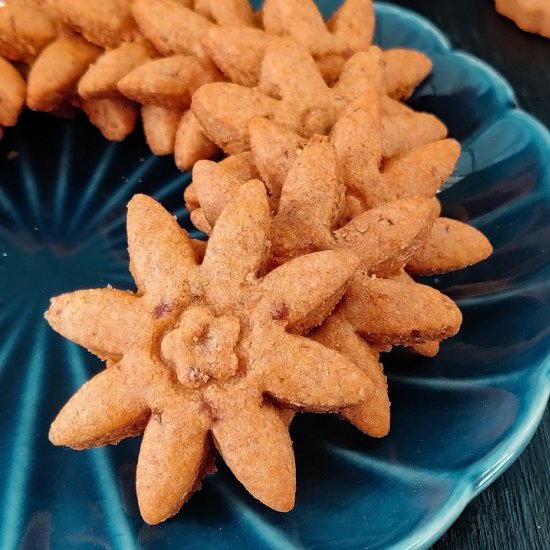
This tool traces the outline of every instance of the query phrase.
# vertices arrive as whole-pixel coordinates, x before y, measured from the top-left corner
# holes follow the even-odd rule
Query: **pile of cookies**
[[[401,49],[384,51],[373,45],[374,11],[370,0],[349,0],[325,23],[312,0],[266,0],[258,15],[242,0],[179,2],[172,0],[103,0],[93,3],[58,0],[43,1],[43,40],[35,40],[37,20],[21,17],[29,2],[10,2],[12,24],[0,23],[1,51],[11,59],[32,64],[26,81],[28,106],[58,112],[78,105],[103,132],[122,139],[133,124],[138,102],[148,142],[154,152],[173,152],[179,167],[193,166],[193,182],[184,193],[193,223],[210,237],[206,243],[192,239],[155,200],[139,194],[129,203],[127,224],[131,271],[138,291],[83,290],[54,298],[45,317],[55,330],[105,360],[107,368],[82,387],[60,412],[49,431],[52,443],[79,449],[115,443],[129,436],[144,434],[137,469],[137,495],[143,519],[153,525],[175,514],[213,469],[216,450],[250,493],[274,510],[289,511],[295,502],[295,464],[288,427],[296,411],[335,413],[369,436],[383,437],[390,428],[390,403],[380,353],[399,345],[424,356],[435,356],[442,341],[458,332],[463,317],[453,301],[434,289],[415,281],[412,276],[445,273],[479,262],[491,254],[491,243],[474,227],[443,217],[436,193],[453,171],[461,149],[437,117],[414,111],[402,102],[429,73],[432,62],[420,52]],[[219,162],[206,160],[220,148],[227,155]]]
[[[343,63],[357,52],[369,49],[374,26],[374,13],[369,0],[349,0],[326,25],[312,2],[293,2],[266,1],[261,14],[254,14],[247,0],[131,0],[101,0],[92,4],[86,0],[8,0],[0,12],[0,126],[14,126],[23,106],[61,116],[73,116],[80,108],[108,140],[121,141],[133,130],[140,114],[147,141],[153,153],[159,155],[174,154],[177,165],[183,170],[190,169],[198,159],[212,158],[218,147],[207,135],[206,121],[198,124],[195,109],[190,110],[192,94],[202,85],[216,81],[229,81],[245,86],[265,88],[265,78],[260,82],[261,63],[271,36],[287,34],[299,42],[313,58],[329,86],[341,76]],[[422,54],[405,50],[390,50],[383,53],[392,89],[389,94],[405,95],[429,72],[430,62]],[[305,121],[311,131],[317,131],[324,126]],[[353,79],[355,62],[348,65],[348,79]],[[298,80],[307,81],[310,75],[298,75]],[[339,106],[333,106],[327,125]]]

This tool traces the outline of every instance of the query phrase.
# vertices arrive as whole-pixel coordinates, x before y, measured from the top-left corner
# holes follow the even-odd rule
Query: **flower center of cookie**
[[[235,375],[238,370],[239,364],[235,349],[238,343],[240,330],[240,323],[238,317],[231,315],[216,316],[211,308],[204,306],[193,306],[184,312],[177,327],[166,334],[161,343],[161,353],[164,361],[174,369],[180,383],[187,387],[198,387],[205,384],[212,378],[219,380],[226,380]]]

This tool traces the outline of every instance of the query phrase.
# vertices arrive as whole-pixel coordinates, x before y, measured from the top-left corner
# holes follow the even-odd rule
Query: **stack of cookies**
[[[253,496],[277,511],[291,510],[295,494],[295,466],[288,426],[296,411],[337,414],[371,437],[383,437],[390,429],[390,405],[380,353],[398,346],[429,357],[436,355],[441,342],[457,333],[463,317],[451,299],[412,278],[457,270],[485,259],[491,252],[491,245],[477,229],[443,216],[435,194],[453,171],[461,148],[435,116],[414,111],[403,102],[431,70],[431,61],[420,52],[398,49],[384,51],[373,45],[374,14],[371,0],[347,0],[326,23],[311,0],[266,0],[259,14],[241,0],[178,2],[171,0],[104,0],[94,3],[54,0],[39,3],[51,31],[42,41],[31,40],[30,21],[21,15],[32,1],[9,1],[9,25],[0,17],[0,51],[11,60],[31,64],[26,80],[6,61],[22,95],[2,124],[14,123],[24,100],[32,108],[60,112],[78,105],[110,139],[122,139],[134,126],[138,104],[149,146],[157,154],[173,153],[180,168],[193,167],[193,182],[184,192],[193,223],[210,237],[206,243],[193,240],[155,200],[139,194],[129,203],[127,224],[131,271],[138,291],[84,290],[54,298],[45,317],[55,330],[105,360],[107,368],[83,386],[61,411],[50,429],[52,443],[79,449],[115,443],[129,436],[144,434],[135,479],[142,518],[153,525],[175,514],[213,469],[216,452]],[[220,148],[226,156],[219,162],[206,161]]]
[[[328,85],[333,85],[341,76],[344,63],[358,52],[370,49],[374,25],[374,13],[370,0],[348,0],[326,25],[313,2],[266,1],[261,14],[254,14],[247,0],[178,0],[102,0],[91,4],[86,0],[7,0],[0,14],[0,126],[14,126],[23,106],[61,116],[73,116],[80,108],[108,140],[121,141],[133,130],[140,114],[147,141],[153,153],[159,155],[174,154],[177,165],[184,170],[190,169],[197,160],[211,158],[218,148],[205,132],[205,123],[197,123],[195,109],[190,110],[192,94],[202,85],[216,81],[229,81],[271,94],[265,76],[260,83],[261,62],[274,35],[289,35],[313,58]],[[389,95],[404,96],[429,72],[431,62],[422,54],[405,50],[387,50],[382,56],[390,76]],[[327,129],[339,109],[338,105],[332,105],[325,121],[301,121],[309,132]],[[346,79],[353,79],[362,66],[355,61],[349,64]],[[313,80],[308,87],[309,92],[327,94]],[[293,78],[304,84],[311,77],[296,71]],[[286,100],[295,92],[306,93],[305,89],[288,87]],[[316,108],[327,108],[322,99],[318,97]],[[297,116],[294,106],[288,116]],[[283,118],[284,103],[278,111]]]

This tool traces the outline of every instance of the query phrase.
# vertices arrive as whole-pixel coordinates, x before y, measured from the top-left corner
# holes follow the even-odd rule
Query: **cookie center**
[[[238,357],[235,350],[238,343],[240,331],[240,323],[238,317],[231,315],[216,316],[213,310],[206,306],[193,306],[184,312],[177,327],[165,335],[161,343],[161,353],[164,361],[174,369],[179,382],[186,387],[198,387],[207,383],[212,379],[221,380],[226,380],[235,375],[239,367]]]

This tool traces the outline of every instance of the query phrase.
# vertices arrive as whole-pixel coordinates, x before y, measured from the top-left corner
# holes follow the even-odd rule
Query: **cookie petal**
[[[413,353],[428,357],[434,357],[438,354],[440,347],[440,341],[436,340],[415,343],[406,347]],[[405,283],[409,283],[416,286],[415,280],[403,269],[402,270],[391,276],[390,279]],[[436,220],[435,224],[439,220]]]
[[[369,204],[375,205],[403,198],[413,197],[428,198],[433,197],[441,186],[452,173],[460,154],[460,144],[452,139],[446,139],[415,148],[407,154],[388,163],[385,168],[381,178],[377,181],[378,186],[371,186],[370,191]]]
[[[346,0],[331,17],[327,23],[328,30],[333,34],[332,49],[347,54],[351,51],[366,50],[371,43],[373,38],[375,22],[375,15],[372,0]]]
[[[174,2],[170,0],[135,0],[131,5],[132,12],[139,29],[161,54],[165,56],[176,54],[190,54],[195,55],[205,62],[210,62],[202,43],[202,39],[213,25],[210,21],[179,2]]]
[[[141,113],[144,133],[148,146],[155,155],[167,155],[174,153],[174,146],[177,129],[184,112],[151,104],[141,106]]]
[[[440,347],[440,341],[428,341],[415,344],[408,347],[409,350],[419,355],[427,357],[435,357],[439,353]]]
[[[250,144],[254,162],[264,183],[270,195],[275,201],[279,199],[284,182],[293,163],[306,144],[306,139],[282,126],[264,118],[253,118],[249,124]]]
[[[210,29],[203,42],[206,49],[211,58],[220,70],[227,76],[230,81],[240,85],[252,87],[258,85],[260,75],[261,63],[265,54],[269,37],[264,31],[253,28],[225,26],[217,26]]]
[[[356,99],[371,90],[380,90],[382,85],[384,73],[383,64],[381,58],[381,50],[373,45],[366,51],[358,52],[348,59],[343,68],[338,82],[333,86],[333,90],[349,101]]]
[[[27,104],[32,110],[51,111],[60,106],[65,99],[75,93],[77,84],[82,75],[86,72],[89,66],[100,54],[101,50],[89,43],[80,36],[75,34],[65,34],[47,46],[33,63],[28,76]]]
[[[276,110],[277,100],[268,97],[256,89],[245,87],[230,83],[211,83],[203,86],[194,93],[192,100],[192,110],[207,136],[227,153],[236,154],[249,150],[250,146],[247,126],[249,121],[255,117],[271,117]]]
[[[5,126],[11,126],[15,125],[25,102],[26,90],[25,82],[19,71],[4,58],[0,57],[0,125]]]
[[[81,100],[81,107],[88,117],[91,123],[95,125],[101,132],[103,136],[111,141],[123,141],[133,130],[137,120],[137,106],[129,100],[120,95],[117,97],[111,97],[96,99]]]
[[[137,30],[131,12],[131,2],[127,0],[96,0],[92,5],[86,0],[55,0],[53,8],[61,15],[62,19],[91,42],[107,48],[117,47],[121,42],[131,40],[136,36]]]
[[[130,292],[107,288],[106,289],[84,290],[65,294],[52,298],[50,307],[44,316],[52,328],[70,340],[82,346],[103,359],[117,360],[127,351],[132,349],[139,344],[142,335],[142,331],[146,329],[140,299]]]
[[[189,272],[196,264],[194,252],[190,237],[178,224],[174,217],[153,199],[144,195],[135,195],[129,203],[127,223],[130,264],[130,269],[138,287],[151,301],[169,303],[184,296]]]
[[[217,76],[209,67],[205,65],[195,56],[176,55],[149,61],[136,67],[118,82],[118,90],[128,98],[143,104],[152,104],[162,106],[170,109],[181,110],[186,109],[190,106],[192,94],[203,84],[216,80]]]
[[[383,51],[382,56],[385,66],[384,84],[386,93],[391,97],[399,99],[404,99],[408,98],[415,88],[425,79],[432,69],[432,63],[429,57],[421,52],[414,50],[396,48]]]
[[[198,208],[190,212],[190,219],[194,226],[200,231],[209,236],[212,231],[212,227],[206,218],[202,209],[203,208]]]
[[[115,365],[98,374],[88,382],[68,401],[52,424],[49,433],[50,441],[56,445],[62,445],[77,449],[83,449],[118,443],[122,439],[141,433],[150,414],[142,395],[142,389],[120,365]]]
[[[356,404],[369,395],[372,390],[372,384],[359,368],[342,355],[310,339],[281,332],[280,337],[275,340],[265,342],[260,346],[261,356],[255,358],[255,365],[263,371],[262,380],[264,391],[289,407],[319,412],[325,412]]]
[[[10,2],[9,6],[4,4],[0,10],[0,55],[13,61],[31,62],[39,53],[45,47],[56,38],[58,30],[56,22],[50,17],[47,11],[41,9],[37,6]]]
[[[237,198],[240,187],[244,183],[229,172],[219,163],[203,160],[196,163],[193,168],[193,183],[198,201],[210,225],[213,226],[216,222],[226,205]]]
[[[351,284],[339,308],[341,313],[361,336],[370,342],[379,345],[407,345],[424,342],[428,340],[440,340],[454,335],[459,330],[462,320],[461,312],[451,299],[434,289],[423,285],[399,282],[394,280],[372,278],[358,273]]]
[[[436,116],[426,113],[410,111],[401,113],[384,116],[382,120],[383,131],[382,140],[383,158],[390,158],[402,155],[417,147],[433,142],[444,139],[447,135],[447,127]]]
[[[253,160],[251,152],[245,152],[240,154],[227,157],[218,163],[228,172],[240,181],[244,183],[252,179],[258,179],[259,175]]]
[[[246,389],[237,388],[232,392],[211,391],[208,399],[217,419],[212,431],[215,443],[222,457],[235,476],[255,498],[275,510],[283,512],[291,510],[294,504],[296,486],[294,453],[287,426],[277,409],[266,403],[262,403],[259,396],[251,397]]]
[[[359,367],[372,383],[372,389],[359,404],[351,406],[339,411],[340,415],[365,433],[373,437],[383,437],[388,434],[390,427],[390,403],[388,394],[386,377],[376,351],[371,348],[355,331],[351,325],[337,311],[311,336],[314,340],[341,353]]]
[[[376,274],[394,273],[404,265],[410,256],[419,245],[422,239],[430,228],[439,210],[439,205],[435,199],[402,199],[364,212],[354,218],[344,226],[336,231],[335,235],[338,245],[353,250],[361,259],[361,268]]]
[[[380,98],[378,90],[371,90],[347,106],[332,130],[331,139],[338,156],[342,177],[347,187],[360,196],[366,195],[366,191],[379,172],[379,167],[382,157],[382,131]]]
[[[289,36],[296,40],[309,51],[314,52],[319,46],[319,41],[326,40],[328,33],[323,18],[315,4],[312,0],[286,0],[282,2],[275,0],[265,0],[262,9],[264,27],[268,33],[281,36]]]
[[[421,275],[445,273],[466,267],[486,259],[492,252],[492,246],[486,237],[478,230],[473,227],[458,221],[446,218],[437,218],[427,236],[426,240],[410,259],[407,265],[407,271],[411,273]]]
[[[268,43],[265,55],[261,65],[260,88],[263,92],[273,97],[287,98],[292,101],[298,103],[305,97],[309,99],[328,94],[329,90],[318,69],[313,58],[306,49],[299,47],[294,40],[287,38],[272,38]]]
[[[203,262],[200,268],[204,278],[213,284],[208,285],[207,293],[211,301],[221,308],[232,307],[238,300],[247,281],[256,277],[265,259],[268,245],[267,238],[270,220],[270,214],[264,185],[258,180],[251,180],[240,188],[236,199],[224,208],[210,237]]]
[[[260,290],[263,294],[262,299],[266,308],[273,319],[282,321],[286,329],[292,332],[302,333],[319,324],[332,309],[343,293],[357,266],[357,261],[354,255],[346,251],[324,251],[300,257],[288,262],[266,275],[261,283]]]
[[[176,164],[180,170],[190,170],[197,161],[210,158],[218,151],[217,147],[205,134],[193,113],[188,110],[181,119],[176,132],[174,147],[174,155]]]
[[[206,17],[215,21],[218,25],[235,26],[254,26],[254,14],[251,6],[248,0],[227,0],[220,2],[217,0],[195,0],[194,6],[195,11]]]
[[[107,51],[99,57],[95,63],[90,66],[78,83],[78,92],[81,97],[87,99],[118,96],[117,83],[136,67],[153,59],[155,54],[151,46],[145,41],[141,40],[133,42],[124,43],[117,48]]]
[[[332,231],[337,225],[343,215],[345,187],[341,181],[336,153],[332,145],[327,142],[310,142],[293,163],[284,183],[280,197],[278,211],[272,223],[272,252],[274,256],[284,258],[298,255],[300,250],[304,252],[327,249],[333,241]]]
[[[183,400],[179,400],[163,411],[152,414],[143,435],[137,467],[136,478],[137,497],[142,516],[147,523],[156,524],[176,514],[197,487],[201,468],[208,454],[207,438],[209,421],[196,403]]]

